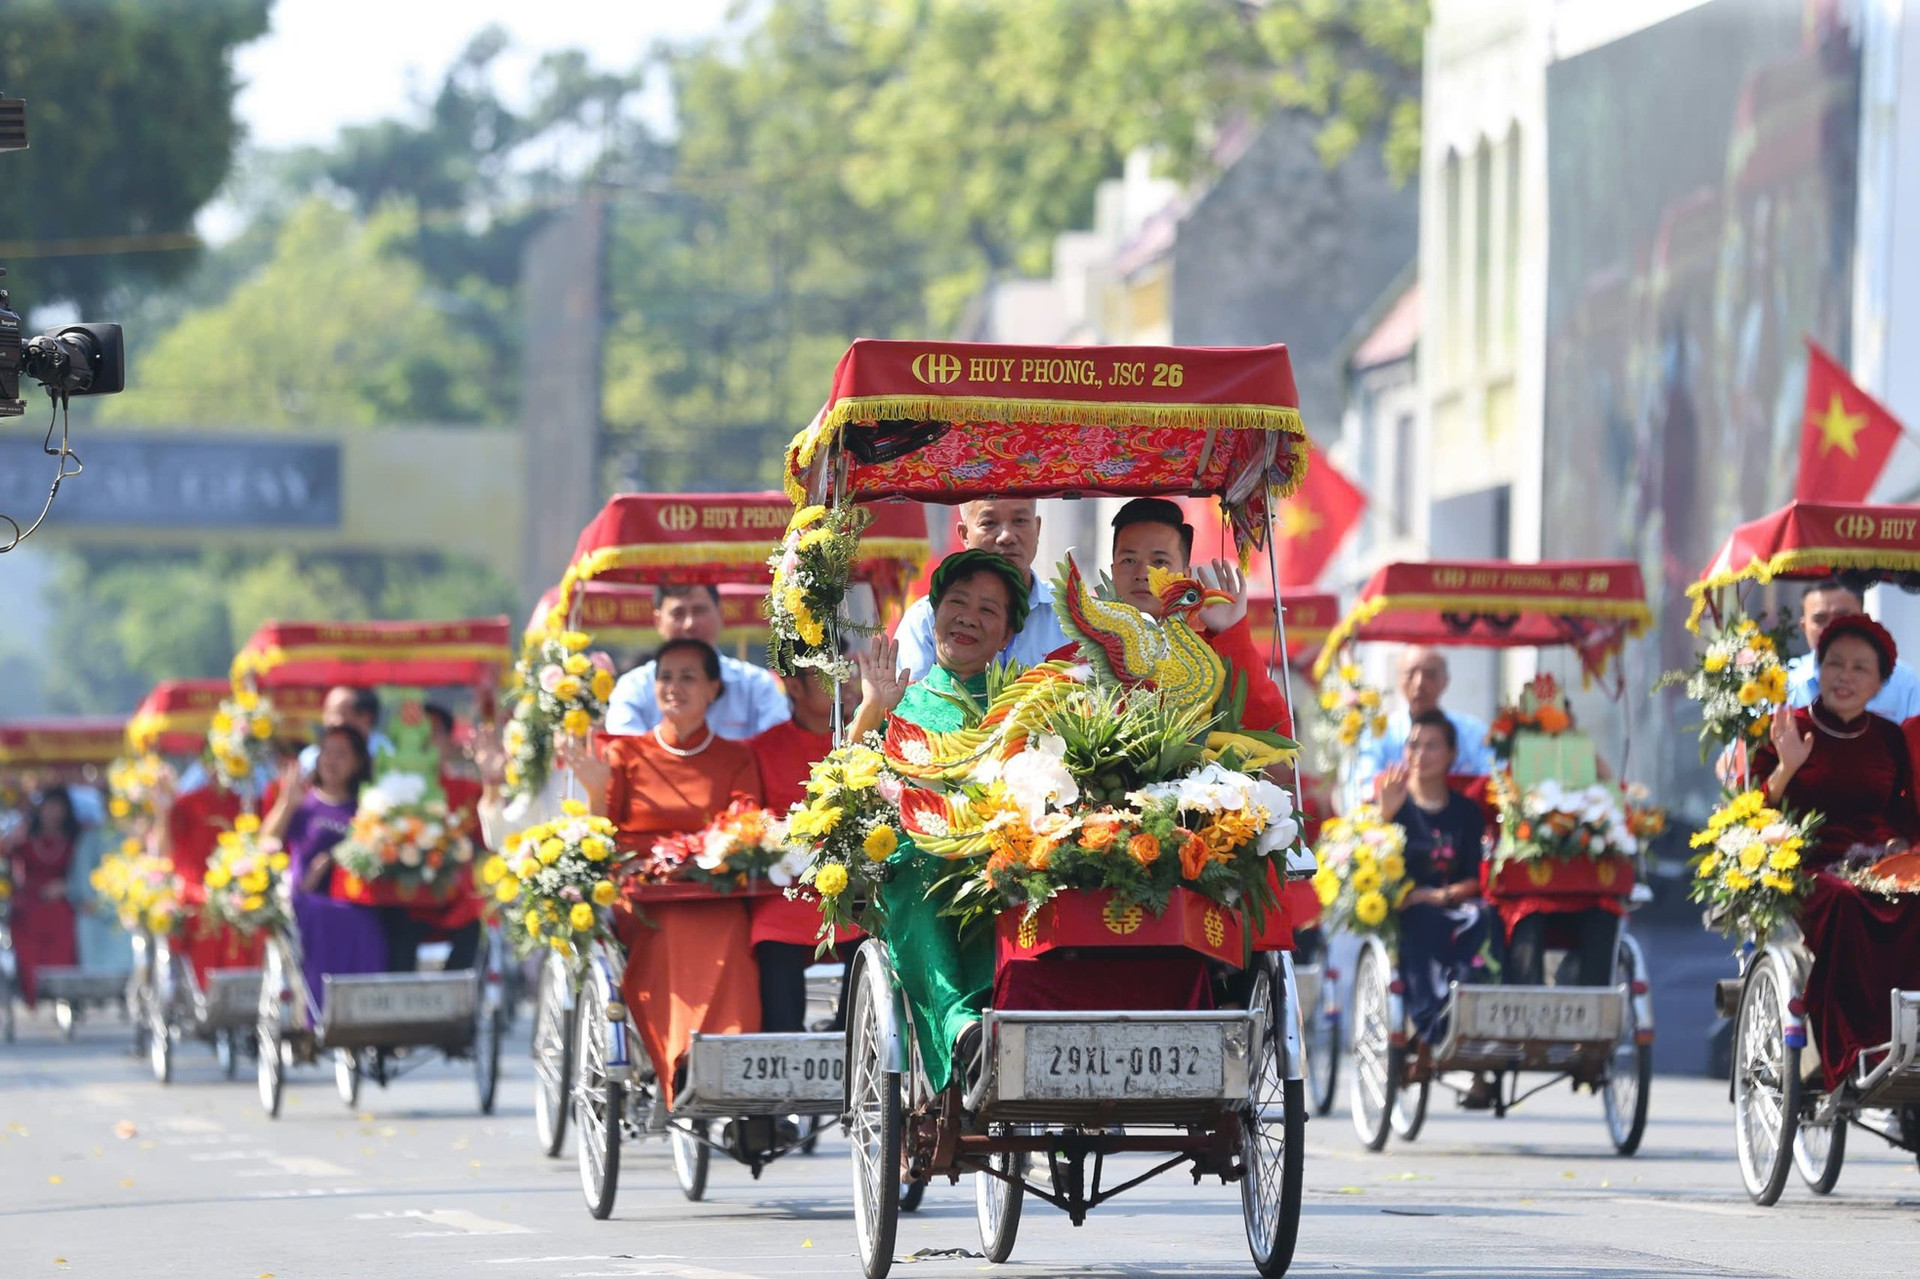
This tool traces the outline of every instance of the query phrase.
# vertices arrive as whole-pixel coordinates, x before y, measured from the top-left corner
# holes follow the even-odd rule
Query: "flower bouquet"
[[[414,772],[388,771],[364,789],[348,836],[333,850],[333,860],[350,877],[349,894],[357,896],[376,881],[402,900],[424,896],[443,900],[465,880],[474,859],[473,844],[460,828],[466,815],[451,812],[435,781]]]
[[[1501,832],[1494,859],[1495,871],[1511,861],[1524,863],[1545,860],[1599,859],[1616,855],[1630,857],[1638,854],[1639,842],[1630,827],[1620,791],[1603,783],[1581,788],[1566,788],[1549,778],[1521,792],[1501,773],[1491,791],[1499,807]]]
[[[1763,790],[1753,789],[1728,797],[1689,843],[1702,852],[1692,861],[1691,900],[1708,904],[1709,924],[1736,941],[1765,940],[1779,924],[1790,921],[1812,887],[1812,877],[1802,868],[1802,855],[1823,821],[1817,813],[1799,817],[1769,804]]]
[[[165,764],[156,753],[148,752],[133,758],[117,760],[108,769],[109,798],[107,811],[116,822],[124,822],[151,815],[154,795],[166,776]]]
[[[1330,668],[1321,682],[1318,693],[1319,714],[1313,725],[1316,766],[1321,773],[1330,775],[1351,756],[1364,736],[1381,736],[1386,728],[1385,697],[1382,690],[1365,682],[1362,667],[1350,660],[1342,660]]]
[[[824,934],[834,927],[877,923],[882,913],[874,888],[885,878],[884,865],[901,843],[899,803],[906,788],[872,744],[851,744],[835,750],[814,766],[806,787],[807,799],[793,808],[787,818],[787,840],[804,865],[798,880],[819,894]]]
[[[1504,764],[1512,760],[1516,738],[1523,732],[1555,737],[1570,732],[1575,725],[1564,694],[1551,674],[1541,673],[1524,686],[1516,702],[1500,710],[1488,732],[1487,743],[1498,760]]]
[[[865,508],[850,505],[833,509],[815,505],[798,509],[768,561],[773,579],[766,606],[771,628],[770,657],[774,671],[789,675],[804,667],[814,667],[842,681],[853,678],[856,670],[830,639],[827,627],[838,617],[849,586],[861,534],[873,517]]]
[[[516,683],[509,696],[514,708],[514,718],[543,726],[549,742],[562,733],[581,739],[604,720],[616,680],[610,672],[595,667],[585,651],[592,641],[585,633],[568,631],[529,641],[516,667]]]
[[[569,958],[581,956],[595,940],[611,935],[603,913],[595,908],[611,906],[620,894],[612,878],[615,828],[609,819],[590,815],[582,802],[567,800],[560,818],[515,833],[507,839],[504,856],[489,859],[480,872],[502,909],[511,934],[522,950],[530,950],[543,941],[553,950]]]
[[[143,929],[157,936],[171,935],[180,924],[184,909],[184,885],[170,858],[154,855],[137,839],[128,839],[114,852],[104,857],[91,876],[90,883],[101,898],[112,905],[123,927],[131,931]]]
[[[1740,742],[1756,744],[1765,738],[1769,719],[1776,708],[1786,703],[1787,678],[1783,656],[1786,622],[1767,630],[1750,617],[1734,616],[1720,629],[1707,631],[1705,644],[1692,670],[1668,672],[1656,685],[1656,689],[1682,683],[1686,696],[1700,705],[1702,758]]]
[[[231,928],[242,937],[284,928],[289,911],[283,887],[289,859],[278,841],[261,836],[260,820],[249,813],[238,816],[232,829],[221,833],[205,873],[206,904],[203,912],[208,919]]]
[[[787,845],[787,821],[748,801],[737,798],[703,830],[687,837],[679,857],[677,879],[702,884],[722,892],[744,888],[757,878],[782,889],[792,886],[806,867],[805,859]]]
[[[208,754],[213,772],[221,785],[229,789],[237,789],[249,782],[258,772],[271,766],[270,743],[279,730],[279,717],[271,700],[249,687],[237,687],[233,696],[223,700],[212,718],[208,736]]]
[[[1346,816],[1330,818],[1322,826],[1315,854],[1319,865],[1312,882],[1323,911],[1323,927],[1392,939],[1397,935],[1397,909],[1413,886],[1406,877],[1404,829],[1385,819],[1377,804],[1361,804]]]

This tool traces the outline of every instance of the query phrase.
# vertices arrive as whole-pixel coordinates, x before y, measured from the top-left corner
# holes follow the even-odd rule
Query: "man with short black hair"
[[[708,710],[707,723],[722,738],[744,741],[791,717],[785,691],[771,672],[721,653],[723,692]],[[663,642],[694,638],[716,648],[722,625],[719,591],[713,585],[672,585],[655,589],[655,626]],[[637,735],[652,731],[662,721],[654,690],[654,663],[650,660],[619,678],[611,695],[605,724],[607,733]]]
[[[1017,631],[999,655],[999,661],[1035,666],[1068,641],[1056,617],[1051,585],[1033,572],[1042,522],[1032,499],[988,500],[960,503],[956,531],[961,548],[994,552],[1011,562],[1021,573],[1029,586],[1029,610],[1025,625]],[[923,679],[936,663],[931,599],[922,598],[908,608],[895,630],[899,665],[915,680]]]
[[[1863,596],[1837,579],[1826,579],[1809,588],[1802,596],[1799,626],[1809,651],[1785,663],[1788,683],[1787,706],[1797,709],[1811,706],[1818,700],[1820,691],[1819,664],[1816,655],[1822,633],[1838,617],[1865,613]],[[1865,709],[1898,723],[1920,715],[1920,677],[1904,663],[1896,662],[1890,675]]]
[[[323,701],[319,736],[328,729],[345,725],[355,728],[367,741],[369,752],[376,760],[383,751],[391,750],[391,740],[377,728],[381,713],[381,702],[377,690],[340,685],[330,690]],[[320,749],[317,742],[304,747],[299,756],[299,765],[302,772],[311,775],[316,767]]]

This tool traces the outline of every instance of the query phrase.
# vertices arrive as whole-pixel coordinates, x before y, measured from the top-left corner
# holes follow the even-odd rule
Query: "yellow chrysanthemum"
[[[1751,845],[1741,850],[1738,859],[1741,870],[1749,874],[1759,871],[1766,859],[1766,851],[1758,845]]]
[[[205,871],[204,882],[207,887],[217,890],[227,887],[231,882],[232,876],[224,867],[214,866]]]
[[[115,797],[109,801],[109,811],[114,818],[124,819],[132,813],[132,805],[122,797]]]
[[[551,866],[565,853],[565,844],[560,839],[549,837],[540,844],[537,853],[538,860],[543,865]]]
[[[572,676],[583,676],[593,669],[591,660],[582,653],[571,653],[563,660],[562,667],[566,674]]]
[[[527,933],[531,936],[539,936],[543,927],[543,920],[541,915],[531,911],[525,915],[524,926]]]
[[[250,725],[250,733],[255,740],[266,741],[272,737],[274,730],[274,725],[270,719],[262,717],[253,720]]]
[[[571,908],[568,915],[568,922],[575,931],[587,931],[593,927],[595,917],[592,905],[583,902],[574,904]]]
[[[590,690],[597,701],[605,702],[610,698],[616,683],[615,677],[609,672],[602,670],[597,670],[591,679]]]
[[[244,688],[236,692],[233,700],[236,706],[243,711],[250,712],[256,709],[260,703],[260,698],[257,692],[251,689]]]
[[[589,812],[588,804],[580,800],[568,798],[561,801],[562,813],[568,817],[583,817],[588,816]]]
[[[823,896],[831,898],[839,895],[847,888],[848,874],[844,867],[836,863],[830,863],[817,870],[814,883],[815,887]]]
[[[826,516],[827,510],[823,505],[810,505],[797,511],[790,522],[789,531],[805,530]]]
[[[562,721],[563,730],[571,736],[583,737],[592,729],[592,717],[586,710],[576,707],[565,712]]]
[[[1378,868],[1370,864],[1357,864],[1352,871],[1350,881],[1355,892],[1362,895],[1376,892],[1382,882]]]
[[[877,862],[884,861],[894,853],[898,845],[896,833],[890,825],[881,825],[874,828],[863,841],[863,850],[870,861]]]
[[[1338,877],[1330,870],[1322,869],[1313,876],[1312,885],[1319,902],[1323,908],[1330,907],[1338,897],[1340,889]]]
[[[1797,886],[1794,880],[1785,876],[1769,873],[1762,876],[1761,882],[1766,887],[1778,893],[1790,895],[1795,892]]]
[[[1370,927],[1377,926],[1385,920],[1389,909],[1387,899],[1378,891],[1362,892],[1357,898],[1353,907],[1356,920],[1363,925]]]
[[[884,762],[878,752],[863,747],[851,750],[845,759],[842,774],[846,790],[861,791],[873,788],[878,783]]]
[[[824,838],[836,828],[844,813],[843,809],[837,806],[823,808],[805,807],[795,812],[790,821],[790,833],[798,838],[807,839]]]
[[[502,877],[496,885],[494,893],[496,900],[502,903],[511,903],[518,898],[520,891],[520,882],[516,879]]]
[[[1721,855],[1717,852],[1710,852],[1701,858],[1696,873],[1696,877],[1702,880],[1711,879],[1718,871],[1721,864]]]
[[[592,890],[592,900],[596,905],[610,906],[618,899],[618,889],[612,882],[603,880],[596,883]]]
[[[507,875],[507,867],[504,861],[498,858],[492,858],[483,864],[481,871],[481,879],[484,884],[491,886],[498,885]]]
[[[613,848],[612,843],[604,838],[596,837],[591,837],[581,842],[581,850],[583,855],[589,862],[601,862],[611,855]]]
[[[1724,882],[1728,889],[1737,892],[1745,891],[1753,886],[1754,880],[1737,868],[1730,868],[1725,873]]]
[[[830,528],[813,528],[802,534],[797,544],[799,550],[805,551],[831,541],[835,535]]]
[[[1768,865],[1771,870],[1778,872],[1794,870],[1800,865],[1801,858],[1798,852],[1782,846],[1774,849],[1768,857]]]
[[[576,677],[566,676],[556,682],[553,692],[554,697],[563,702],[570,701],[578,697],[582,689],[582,685]]]
[[[1396,852],[1389,852],[1380,859],[1379,867],[1383,878],[1390,881],[1403,878],[1405,874],[1405,864],[1403,855]]]
[[[1718,651],[1709,651],[1703,661],[1703,668],[1707,673],[1716,674],[1724,670],[1729,664],[1729,659],[1727,655]]]
[[[564,632],[559,638],[562,645],[571,653],[582,653],[591,645],[591,637],[587,634],[575,631]]]

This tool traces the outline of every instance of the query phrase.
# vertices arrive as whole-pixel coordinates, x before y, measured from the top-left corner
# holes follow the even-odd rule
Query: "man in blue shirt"
[[[1787,706],[1794,708],[1809,707],[1817,700],[1820,690],[1817,649],[1825,627],[1838,617],[1865,612],[1862,596],[1838,581],[1829,579],[1807,589],[1801,600],[1800,628],[1810,651],[1786,663],[1788,686]],[[1920,679],[1907,664],[1897,661],[1891,675],[1866,709],[1898,723],[1920,714]]]
[[[959,506],[956,532],[963,548],[998,553],[1014,564],[1029,583],[1029,614],[1025,625],[999,654],[999,660],[1034,666],[1069,642],[1058,621],[1050,584],[1032,573],[1042,522],[1031,499],[969,501]],[[910,606],[895,630],[899,667],[909,672],[914,680],[923,679],[936,663],[932,605],[926,597]]]
[[[391,742],[377,727],[381,712],[381,704],[378,692],[370,688],[358,688],[342,685],[331,689],[323,701],[321,716],[321,731],[342,725],[354,728],[365,738],[370,754],[376,757],[386,750],[391,750]],[[316,771],[320,746],[316,743],[304,747],[299,756],[299,767],[302,774],[310,776]]]
[[[1443,709],[1438,705],[1451,679],[1446,658],[1435,649],[1409,646],[1400,655],[1398,686],[1405,706],[1389,715],[1383,735],[1362,737],[1352,773],[1347,780],[1349,805],[1372,800],[1375,777],[1390,764],[1401,762],[1414,717],[1439,710],[1454,726],[1457,744],[1456,755],[1450,771],[1455,776],[1487,776],[1494,770],[1494,759],[1486,741],[1489,726],[1474,716]]]
[[[722,653],[720,657],[723,692],[709,709],[707,721],[714,733],[725,739],[744,741],[790,718],[790,705],[781,684],[771,672]],[[712,585],[656,587],[655,596],[655,626],[663,641],[692,638],[715,646],[722,626],[719,591]],[[605,731],[615,734],[638,735],[653,731],[661,721],[654,688],[655,665],[651,660],[623,675],[610,696]]]

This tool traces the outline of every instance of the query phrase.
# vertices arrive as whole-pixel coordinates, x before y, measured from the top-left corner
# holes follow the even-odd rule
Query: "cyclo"
[[[551,951],[542,964],[534,1029],[537,1125],[542,1146],[550,1156],[559,1152],[569,1108],[578,1125],[577,1156],[587,1207],[598,1220],[610,1216],[617,1192],[621,1143],[665,1130],[678,1182],[688,1199],[702,1199],[714,1149],[745,1165],[756,1178],[770,1162],[811,1144],[821,1125],[840,1111],[844,1057],[839,1033],[694,1034],[670,1104],[620,990],[628,959],[617,942],[603,938],[577,964]],[[584,529],[554,601],[553,626],[602,635],[590,622],[622,599],[604,592],[668,585],[715,585],[726,599],[748,598],[738,588],[764,591],[769,580],[768,555],[792,511],[784,494],[617,494]],[[897,602],[906,580],[926,557],[925,523],[917,509],[900,507],[876,524],[856,571],[874,588],[876,609]],[[637,906],[654,922],[689,902],[711,902],[720,894],[701,884],[666,882],[638,888]],[[730,957],[723,981],[751,980],[751,952]],[[727,896],[748,897],[782,892],[761,882]],[[732,638],[737,642],[754,632],[736,611]],[[781,1122],[790,1118],[807,1127],[789,1132]]]
[[[357,1104],[363,1074],[383,1085],[432,1058],[407,1050],[434,1049],[447,1058],[473,1061],[481,1114],[493,1113],[504,1020],[505,949],[496,927],[485,928],[474,972],[434,971],[325,975],[324,1001],[316,999],[303,971],[300,932],[289,914],[286,927],[268,940],[256,1012],[259,1098],[269,1116],[278,1117],[288,1068],[332,1054],[337,1092],[348,1107]],[[507,617],[442,622],[264,623],[242,648],[233,665],[236,686],[245,680],[271,696],[288,689],[323,690],[333,687],[473,687],[483,704],[510,659]],[[376,879],[358,887],[361,904],[388,907],[433,906],[436,902],[397,894]]]
[[[117,754],[125,730],[124,720],[98,717],[63,717],[0,723],[0,773],[11,783],[39,785],[91,782]],[[90,972],[78,966],[40,966],[36,971],[36,1000],[51,1004],[58,1029],[71,1038],[77,1020],[88,1006],[112,1004],[130,995],[128,973]],[[14,943],[14,887],[11,866],[0,856],[0,998],[0,1041],[12,1042],[15,1036],[15,1001],[20,992],[19,956]]]
[[[1489,1107],[1496,1116],[1562,1080],[1600,1093],[1610,1138],[1619,1154],[1633,1155],[1644,1133],[1651,1075],[1652,1011],[1647,964],[1625,921],[1636,900],[1634,859],[1626,855],[1508,858],[1534,781],[1592,783],[1592,750],[1583,740],[1585,778],[1555,777],[1552,752],[1545,772],[1521,777],[1517,749],[1514,772],[1492,778],[1449,777],[1449,786],[1494,809],[1502,824],[1500,850],[1482,863],[1482,888],[1504,932],[1530,913],[1548,916],[1543,986],[1450,983],[1442,1013],[1446,1027],[1440,1043],[1429,1044],[1430,1069],[1418,1071],[1397,949],[1376,932],[1362,937],[1351,995],[1353,1069],[1351,1108],[1355,1130],[1369,1150],[1383,1149],[1390,1132],[1406,1142],[1418,1137],[1435,1080],[1465,1096],[1471,1090],[1446,1075],[1492,1076]],[[1393,563],[1377,571],[1335,629],[1314,668],[1322,680],[1354,642],[1377,642],[1498,649],[1573,647],[1587,674],[1599,675],[1650,619],[1638,566],[1628,560],[1515,564],[1500,562]],[[1618,917],[1612,984],[1581,986],[1559,982],[1566,958],[1556,916],[1599,909]],[[1549,1077],[1521,1091],[1521,1075],[1533,1071]],[[1507,790],[1508,804],[1489,804],[1489,790]]]
[[[1030,916],[1012,909],[996,922],[995,993],[978,1024],[977,1075],[937,1089],[897,956],[882,937],[863,942],[848,971],[846,1123],[852,1147],[857,1245],[867,1279],[883,1279],[893,1265],[901,1169],[910,1181],[975,1173],[977,1226],[989,1261],[1009,1259],[1027,1195],[1058,1206],[1079,1226],[1093,1207],[1178,1166],[1240,1186],[1243,1223],[1257,1269],[1273,1277],[1289,1268],[1299,1224],[1305,1108],[1300,1073],[1299,1007],[1283,910],[1269,909],[1257,939],[1242,912],[1176,887],[1158,919],[1097,893],[1064,888]],[[897,498],[954,503],[973,499],[1101,495],[1214,494],[1224,498],[1242,548],[1270,535],[1271,502],[1298,482],[1306,450],[1286,348],[1061,348],[873,340],[856,342],[838,365],[830,400],[788,452],[789,489],[795,500],[836,512]],[[1199,972],[1196,990],[1158,1000],[1097,975],[1120,962],[1147,973]],[[1108,1159],[1147,1154],[1153,1166],[1112,1186],[1105,1181]],[[1140,628],[1144,614],[1110,603]],[[1310,864],[1289,859],[1288,874],[1306,874]],[[1035,1179],[1033,1160],[1046,1161],[1048,1180]],[[1141,652],[1167,652],[1148,638]],[[1207,598],[1196,588],[1182,608]]]
[[[550,1158],[561,1154],[571,1111],[578,989],[576,965],[550,948],[539,957],[530,1048],[535,1074],[535,1135],[542,1152]],[[656,641],[654,592],[651,586],[590,579],[577,585],[570,626],[604,645],[626,650],[638,650]],[[718,641],[743,661],[754,642],[764,645],[767,630],[764,612],[765,588],[736,583],[720,583],[722,626]],[[523,644],[536,644],[549,634],[561,593],[557,586],[542,593],[523,636]],[[541,809],[542,797],[530,787],[511,824],[519,829],[558,815]]]
[[[224,947],[177,943],[174,937],[139,928],[133,934],[135,961],[133,980],[136,1052],[147,1055],[158,1082],[171,1082],[173,1044],[190,1038],[211,1044],[224,1076],[235,1078],[243,1055],[253,1051],[261,973],[259,965],[213,964],[206,958]],[[178,764],[202,754],[216,712],[233,687],[226,679],[162,680],[143,700],[126,725],[127,748],[135,759],[153,752]],[[282,695],[276,703],[284,725],[291,728],[319,722],[318,692],[308,696]]]
[[[1809,1027],[1818,1008],[1807,987],[1816,957],[1796,923],[1785,920],[1767,931],[1748,934],[1739,950],[1740,977],[1717,983],[1715,1011],[1734,1020],[1729,1098],[1734,1106],[1736,1150],[1744,1185],[1754,1202],[1765,1207],[1778,1201],[1791,1167],[1817,1196],[1833,1190],[1844,1162],[1848,1124],[1920,1156],[1920,978],[1913,977],[1891,992],[1889,1040],[1865,1046],[1839,1086],[1829,1089]],[[1878,582],[1913,591],[1920,582],[1920,561],[1906,538],[1920,516],[1920,506],[1797,502],[1736,528],[1687,595],[1694,602],[1688,625],[1695,629],[1705,609],[1721,618],[1729,591],[1751,583],[1837,579],[1858,595]],[[1892,891],[1911,894],[1917,886],[1909,880]]]

